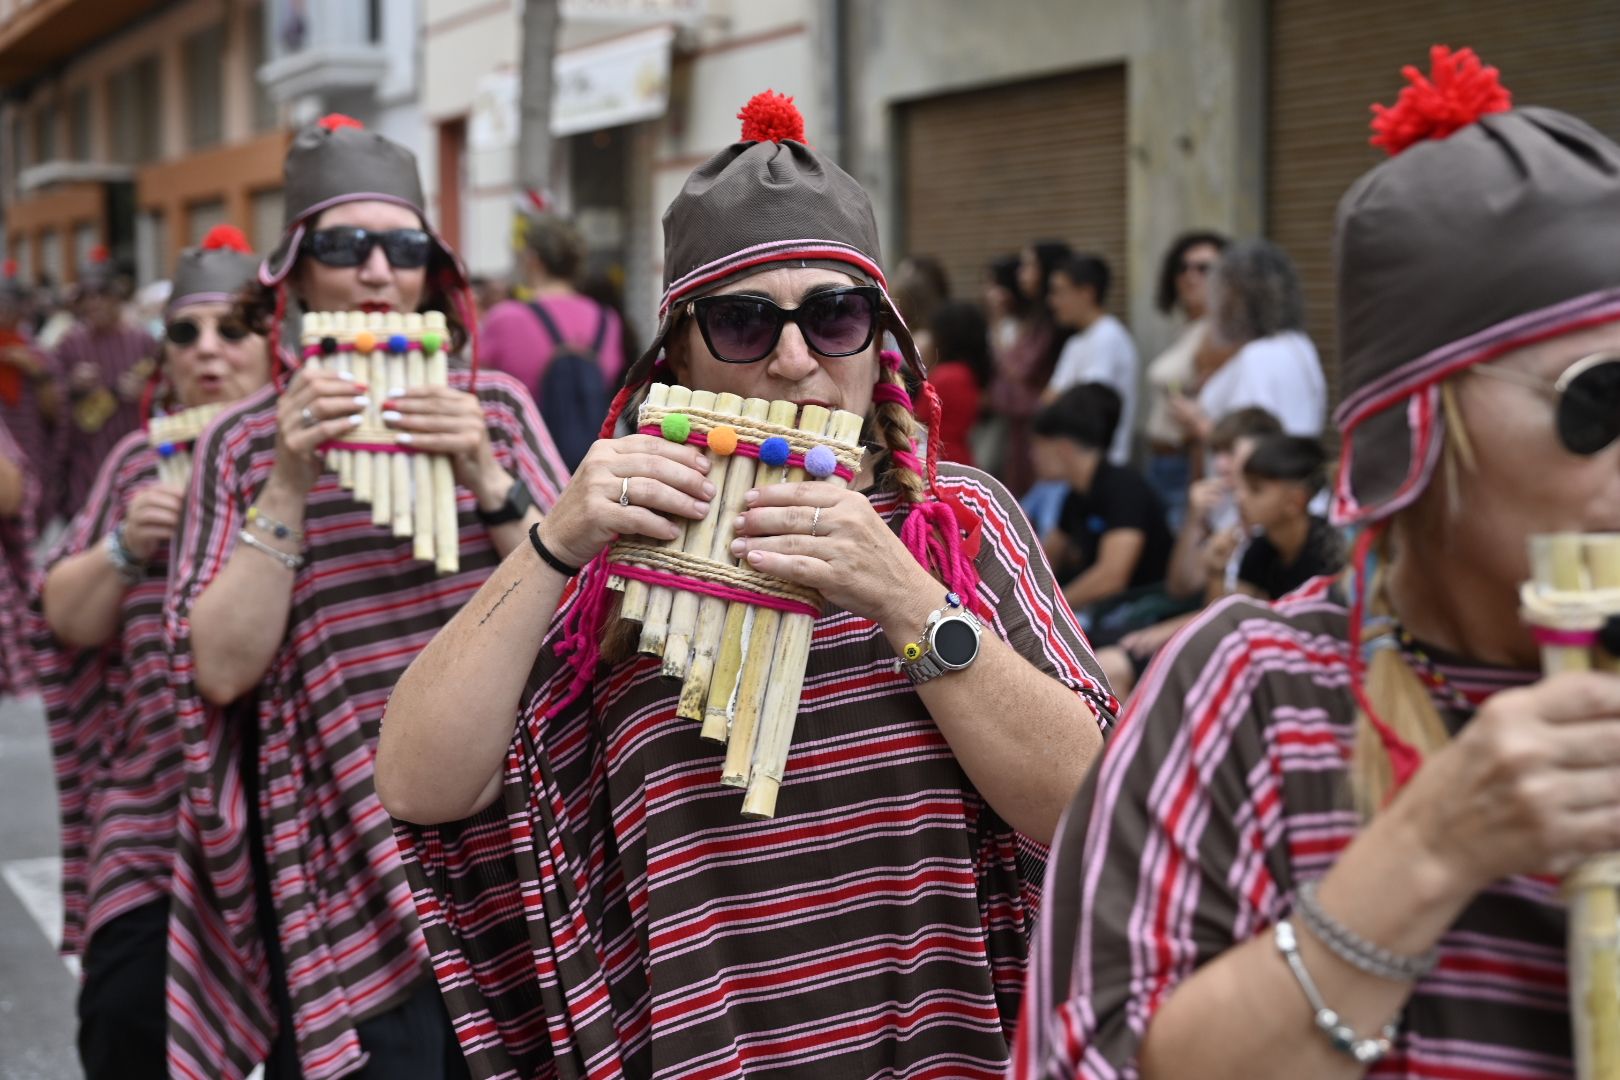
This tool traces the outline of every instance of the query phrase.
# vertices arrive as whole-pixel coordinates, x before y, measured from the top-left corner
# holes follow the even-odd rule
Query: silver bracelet
[[[131,586],[139,583],[145,574],[146,566],[133,555],[128,548],[124,538],[124,524],[120,524],[104,536],[103,549],[110,563],[114,566],[123,582]]]
[[[273,558],[289,570],[296,571],[304,565],[304,560],[302,556],[288,553],[280,550],[265,542],[260,540],[245,528],[239,530],[239,540],[251,548]]]
[[[1431,972],[1436,964],[1437,954],[1433,949],[1415,956],[1398,954],[1366,940],[1328,915],[1321,907],[1317,894],[1319,882],[1312,880],[1302,884],[1296,892],[1295,908],[1308,930],[1340,959],[1366,973],[1394,982],[1415,982]]]
[[[1379,1061],[1390,1052],[1398,1030],[1393,1023],[1385,1025],[1377,1038],[1362,1038],[1326,1004],[1306,968],[1298,950],[1298,941],[1294,927],[1288,919],[1280,919],[1274,927],[1275,946],[1287,964],[1313,1012],[1314,1024],[1327,1038],[1333,1049],[1364,1066],[1369,1066]]]

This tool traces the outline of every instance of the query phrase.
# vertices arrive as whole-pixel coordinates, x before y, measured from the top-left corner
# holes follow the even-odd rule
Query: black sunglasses
[[[1470,369],[1475,372],[1535,389],[1555,398],[1555,424],[1561,443],[1572,454],[1590,456],[1603,450],[1620,437],[1620,353],[1599,353],[1580,359],[1568,368],[1554,381],[1512,369],[1486,364]]]
[[[794,322],[811,350],[824,357],[848,357],[864,351],[874,340],[881,306],[881,291],[875,286],[853,286],[822,290],[806,296],[796,308],[782,308],[766,297],[744,294],[723,294],[699,298],[688,303],[688,313],[695,318],[706,346],[717,359],[729,363],[754,363],[773,353],[785,323]]]
[[[366,262],[375,246],[381,245],[390,265],[397,269],[415,269],[423,267],[428,261],[432,242],[429,233],[420,229],[401,229],[374,231],[359,227],[337,226],[310,232],[303,243],[301,248],[326,266],[341,268],[357,267]]]
[[[165,330],[167,340],[178,347],[188,347],[193,345],[200,339],[202,328],[195,319],[178,319],[167,323]],[[216,332],[223,341],[234,344],[241,341],[249,335],[250,331],[246,324],[235,318],[226,318],[216,321]]]
[[[1192,272],[1201,276],[1206,275],[1212,270],[1215,264],[1212,260],[1190,260],[1179,263],[1178,273],[1184,273]]]

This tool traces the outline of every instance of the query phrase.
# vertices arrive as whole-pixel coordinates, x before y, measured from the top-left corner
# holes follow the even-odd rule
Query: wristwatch
[[[123,582],[131,586],[139,583],[145,575],[146,565],[135,558],[126,545],[124,534],[124,524],[120,523],[117,527],[106,534],[103,541],[103,549],[109,561],[116,569]]]
[[[520,479],[514,478],[502,504],[493,511],[485,511],[480,507],[476,511],[479,520],[485,527],[490,527],[521,520],[532,502],[532,497],[526,486]]]
[[[959,595],[947,592],[945,606],[929,614],[921,640],[906,645],[901,658],[896,660],[896,668],[910,679],[914,685],[919,685],[947,673],[964,669],[973,663],[979,653],[982,624],[963,604]]]

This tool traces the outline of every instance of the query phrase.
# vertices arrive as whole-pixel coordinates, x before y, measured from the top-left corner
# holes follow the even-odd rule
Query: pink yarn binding
[[[820,614],[819,609],[807,603],[637,565],[615,562],[609,563],[613,575],[697,593],[729,601],[736,601],[783,612],[808,615],[813,618]]]

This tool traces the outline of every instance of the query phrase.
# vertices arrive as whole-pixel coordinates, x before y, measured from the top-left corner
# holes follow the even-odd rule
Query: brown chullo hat
[[[222,225],[210,230],[198,247],[185,249],[177,260],[170,296],[165,306],[166,313],[172,313],[185,306],[204,303],[230,303],[236,300],[242,289],[254,280],[259,263],[242,232],[233,226]]]
[[[1555,110],[1533,107],[1510,109],[1509,95],[1471,51],[1434,47],[1430,80],[1408,67],[1409,85],[1394,108],[1375,107],[1375,142],[1396,154],[1357,180],[1338,207],[1335,241],[1339,349],[1344,397],[1334,417],[1345,438],[1333,514],[1339,524],[1379,521],[1411,503],[1427,486],[1445,438],[1440,383],[1464,369],[1530,343],[1620,317],[1620,148],[1581,120]]]
[[[884,300],[884,324],[919,378],[924,374],[914,342],[887,290],[877,226],[867,192],[840,167],[805,142],[803,120],[789,98],[767,92],[754,97],[738,116],[743,120],[742,137],[693,171],[662,217],[665,238],[664,285],[658,330],[648,348],[629,372],[631,386],[648,376],[685,301],[708,294],[732,281],[778,263],[834,269],[881,288]]]
[[[468,277],[458,257],[434,230],[425,211],[425,200],[415,156],[410,150],[343,115],[333,114],[300,130],[290,145],[284,163],[284,231],[282,240],[259,268],[259,281],[267,287],[282,284],[294,265],[305,236],[321,212],[342,203],[373,200],[394,203],[414,211],[433,240],[436,258],[452,271],[462,288]]]

